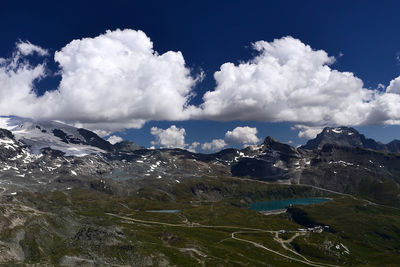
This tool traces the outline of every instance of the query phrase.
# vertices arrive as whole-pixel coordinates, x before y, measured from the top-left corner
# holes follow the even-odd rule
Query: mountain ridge
[[[359,133],[358,131],[351,127],[342,126],[340,127],[325,127],[314,139],[308,140],[306,144],[299,148],[312,150],[315,149],[320,149],[326,144],[332,144],[340,146],[351,147],[358,147],[380,151],[385,151],[395,153],[400,153],[400,140],[394,140],[386,144],[374,140],[374,139],[365,137],[365,135]]]
[[[62,152],[66,155],[79,156],[84,156],[89,154],[106,153],[121,149],[128,149],[141,148],[130,141],[122,141],[125,143],[115,146],[113,145],[93,132],[87,129],[74,127],[57,121],[38,121],[16,117],[0,117],[0,125],[12,133],[16,140],[20,141],[29,147],[32,153],[36,154],[40,154],[43,148],[50,148],[54,150],[58,150]]]
[[[63,187],[63,184],[55,181],[75,181],[79,186],[93,179],[107,181],[114,185],[114,191],[129,193],[141,183],[151,183],[161,179],[173,184],[203,176],[219,177],[224,176],[243,177],[270,182],[297,184],[310,184],[345,193],[357,193],[364,178],[373,181],[388,179],[400,184],[400,156],[389,151],[372,150],[374,143],[353,129],[341,128],[326,128],[316,139],[308,141],[317,144],[317,148],[312,150],[301,147],[297,148],[279,142],[268,135],[261,144],[240,149],[230,148],[211,154],[194,153],[183,149],[148,149],[141,147],[130,141],[125,141],[112,145],[92,132],[55,123],[45,123],[35,124],[30,121],[26,124],[14,126],[14,132],[7,130],[0,130],[0,180],[4,178],[4,192],[23,190],[28,182],[34,185],[29,190],[41,190],[40,188]],[[343,136],[352,136],[353,143],[343,142]],[[326,132],[330,138],[317,143]],[[400,142],[393,141],[392,145],[395,149]],[[68,188],[73,184],[68,182]]]

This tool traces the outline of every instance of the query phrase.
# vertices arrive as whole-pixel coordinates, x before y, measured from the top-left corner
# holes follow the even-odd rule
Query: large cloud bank
[[[291,122],[303,137],[313,136],[324,125],[400,124],[400,77],[394,78],[383,92],[364,88],[363,81],[350,72],[341,72],[332,68],[335,59],[322,50],[315,50],[293,37],[286,37],[269,42],[261,41],[252,44],[258,55],[248,61],[238,64],[226,63],[215,73],[216,87],[205,94],[201,105],[195,106],[189,104],[197,78],[191,74],[181,53],[169,51],[161,55],[153,50],[153,45],[149,37],[141,31],[129,30],[114,30],[93,38],[74,40],[55,53],[54,58],[60,68],[61,82],[56,90],[47,92],[39,98],[35,93],[34,83],[49,74],[44,63],[32,65],[26,58],[31,55],[46,56],[50,53],[45,49],[27,42],[18,42],[12,58],[0,58],[0,115],[14,115],[26,117],[60,120],[92,129],[111,131],[126,128],[140,128],[148,120],[175,120],[204,119],[226,121],[230,120],[276,122]],[[209,146],[223,146],[220,141]],[[233,133],[231,141],[235,140]]]
[[[253,46],[260,54],[250,61],[237,65],[226,63],[222,65],[220,71],[216,72],[214,76],[218,85],[214,91],[209,91],[204,95],[203,116],[220,120],[253,120],[274,122],[279,121],[286,121],[313,125],[330,124],[338,124],[342,125],[363,123],[371,110],[369,102],[373,100],[374,96],[369,90],[364,89],[362,81],[349,72],[340,72],[332,69],[328,66],[334,62],[334,58],[328,56],[327,52],[320,50],[316,51],[296,39],[289,37],[275,40],[271,43],[263,41],[256,42]]]
[[[140,128],[146,120],[183,120],[189,118],[189,111],[192,107],[188,105],[196,79],[191,76],[181,53],[169,51],[160,55],[153,50],[153,44],[143,31],[126,30],[108,31],[94,38],[87,38],[73,41],[55,53],[54,59],[60,66],[61,81],[57,90],[49,92],[38,98],[32,90],[33,82],[45,75],[45,65],[32,66],[26,61],[22,61],[22,56],[35,52],[41,55],[46,55],[46,51],[29,43],[19,43],[16,48],[20,51],[13,59],[7,60],[3,59],[0,71],[0,89],[1,103],[0,114],[39,118],[56,119],[78,124],[91,128],[105,129]],[[17,60],[21,64],[14,64]]]
[[[203,98],[201,117],[223,121],[234,120],[253,120],[271,122],[291,122],[296,124],[295,128],[300,130],[299,136],[307,137],[314,136],[321,126],[332,125],[395,124],[399,124],[400,112],[400,77],[391,81],[386,91],[382,93],[364,88],[362,81],[349,72],[341,72],[333,69],[329,66],[335,62],[335,58],[331,57],[323,50],[314,50],[297,39],[286,37],[271,42],[259,41],[252,46],[259,53],[252,60],[236,65],[232,63],[225,63],[214,75],[217,85],[215,90],[207,92]]]

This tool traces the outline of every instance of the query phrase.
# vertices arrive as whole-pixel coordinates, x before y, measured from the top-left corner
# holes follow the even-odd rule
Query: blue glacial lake
[[[300,199],[291,199],[277,200],[253,203],[249,205],[249,208],[253,210],[260,211],[268,211],[284,209],[292,205],[301,205],[316,204],[325,202],[331,200],[327,198],[302,198]]]
[[[181,211],[179,210],[149,210],[146,212],[161,213],[178,213]]]

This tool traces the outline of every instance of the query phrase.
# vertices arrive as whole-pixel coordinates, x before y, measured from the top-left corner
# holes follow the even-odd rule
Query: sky
[[[400,137],[400,48],[400,42],[398,13],[400,2],[395,1],[140,1],[23,1],[3,3],[0,12],[0,116],[13,115],[38,119],[52,119],[91,129],[114,142],[124,139],[133,141],[145,147],[179,147],[202,152],[211,152],[227,147],[240,147],[260,143],[267,135],[296,146],[304,143],[326,126],[352,126],[367,136],[385,143]]]

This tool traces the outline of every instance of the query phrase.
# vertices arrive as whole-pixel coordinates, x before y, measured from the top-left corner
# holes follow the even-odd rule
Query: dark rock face
[[[0,162],[4,162],[9,161],[9,160],[19,156],[22,152],[23,145],[16,141],[12,133],[9,131],[5,129],[0,129],[0,158]],[[2,143],[1,141],[2,139],[3,141]]]
[[[129,141],[122,141],[117,143],[113,146],[116,151],[121,152],[125,152],[127,153],[135,151],[140,149],[144,149],[144,148],[139,146],[133,142]]]
[[[58,129],[55,129],[51,132],[53,132],[54,136],[59,137],[63,142],[68,143],[67,136],[64,132]],[[40,129],[39,125],[38,127],[37,125],[36,127]]]
[[[301,165],[301,153],[294,148],[286,144],[280,143],[271,137],[267,137],[261,146],[258,147],[256,151],[249,147],[241,151],[243,155],[238,162],[231,167],[232,176],[248,176],[267,181],[285,180],[289,178],[295,168]]]
[[[250,148],[243,149],[244,155],[230,167],[233,176],[249,177],[254,179],[272,182],[277,181],[289,181],[293,183],[308,184],[336,191],[357,194],[367,195],[377,199],[377,195],[385,194],[385,198],[391,199],[391,204],[400,200],[400,156],[386,151],[379,151],[382,147],[380,143],[366,138],[361,135],[348,139],[338,137],[336,132],[330,136],[328,132],[328,137],[335,137],[333,144],[328,142],[321,146],[317,145],[315,150],[296,148],[280,143],[269,137],[254,151]],[[393,142],[391,151],[396,149],[397,142]],[[342,134],[348,135],[347,129],[342,129]],[[391,185],[393,190],[383,190]],[[316,139],[321,139],[322,132]],[[350,136],[358,134],[354,132]],[[312,141],[308,142],[314,145]]]
[[[9,131],[5,129],[0,129],[0,139],[8,138],[9,139],[14,139],[14,138],[13,134]]]
[[[326,144],[322,149],[315,151],[311,165],[302,171],[300,182],[306,184],[312,184],[321,187],[337,191],[355,194],[359,192],[361,184],[363,180],[379,181],[383,182],[388,179],[400,183],[400,156],[395,154],[387,153],[356,147],[342,147],[335,145]]]
[[[345,147],[357,147],[374,150],[381,151],[386,151],[394,153],[400,153],[400,140],[394,140],[387,144],[380,143],[371,138],[367,138],[362,134],[353,128],[347,127],[339,127],[335,128],[325,127],[321,133],[317,135],[317,137],[313,139],[308,141],[305,145],[300,148],[305,149],[310,149],[308,150],[320,149],[326,144],[330,144]]]
[[[83,142],[78,138],[71,135],[67,135],[66,133],[61,130],[57,129],[54,129],[52,132],[54,136],[59,137],[61,140],[62,141],[66,143],[77,144],[82,144]]]
[[[386,144],[387,150],[393,153],[399,153],[400,151],[400,140],[396,140],[398,139],[391,141],[390,143]]]
[[[238,177],[248,176],[262,180],[269,181],[275,181],[283,178],[287,172],[285,169],[275,167],[270,164],[265,164],[265,161],[259,159],[248,158],[241,160],[236,164],[232,166],[231,171],[233,176],[240,176]]]
[[[264,140],[263,144],[265,148],[265,152],[266,150],[270,150],[281,151],[281,154],[289,155],[293,155],[297,153],[295,149],[292,146],[285,144],[279,142],[273,138],[269,136]]]
[[[358,147],[376,150],[387,150],[384,144],[375,141],[375,140],[367,138],[363,135],[353,128],[347,127],[341,127],[333,128],[327,127],[323,129],[323,131],[314,139],[310,140],[303,146],[300,148],[313,150],[314,149],[320,149],[326,144],[332,144],[340,146],[353,147]]]
[[[113,145],[111,144],[107,141],[103,139],[93,132],[90,131],[82,128],[78,129],[79,134],[85,139],[85,144],[97,147],[102,149],[106,151],[113,151]]]
[[[225,149],[217,153],[210,155],[210,160],[217,158],[221,160],[226,162],[230,161],[234,161],[234,160],[238,155],[239,151],[237,149],[227,148],[229,149]]]

